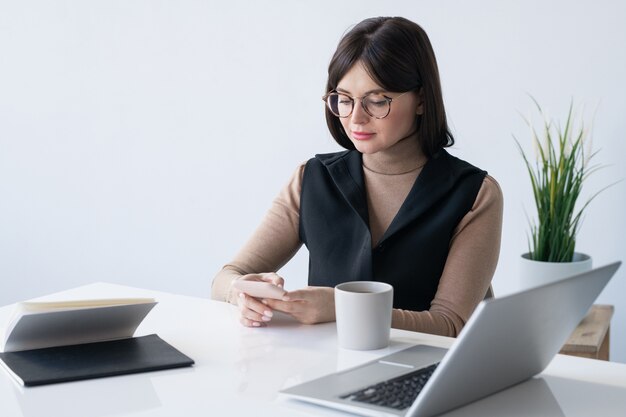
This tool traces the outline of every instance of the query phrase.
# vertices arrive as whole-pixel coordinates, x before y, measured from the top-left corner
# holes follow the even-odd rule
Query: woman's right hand
[[[237,302],[240,312],[240,320],[241,324],[247,327],[259,327],[264,326],[270,321],[273,316],[273,312],[271,308],[266,305],[263,299],[259,299],[242,292],[237,293]],[[238,280],[244,280],[268,282],[283,288],[284,284],[284,279],[274,272],[271,273],[248,274],[243,276]]]

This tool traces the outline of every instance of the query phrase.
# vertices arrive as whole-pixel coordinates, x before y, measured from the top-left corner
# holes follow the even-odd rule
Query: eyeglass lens
[[[382,94],[370,94],[360,99],[365,111],[371,116],[377,118],[383,118],[387,116],[390,110],[390,100]],[[327,100],[327,104],[332,113],[339,117],[347,117],[352,113],[354,106],[354,99],[347,95],[339,93],[333,93],[328,95]]]

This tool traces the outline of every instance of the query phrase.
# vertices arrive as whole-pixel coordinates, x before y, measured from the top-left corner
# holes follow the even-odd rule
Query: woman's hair
[[[358,62],[362,63],[365,69],[375,82],[383,88],[392,92],[422,91],[424,103],[424,113],[418,117],[417,138],[426,156],[430,157],[441,149],[454,144],[454,137],[448,129],[436,59],[428,37],[424,30],[416,23],[400,17],[377,17],[367,19],[357,24],[342,38],[330,63],[328,71],[327,92],[335,90],[338,84],[348,71]],[[332,135],[338,144],[347,149],[356,149],[346,134],[339,119],[326,108],[326,121]]]

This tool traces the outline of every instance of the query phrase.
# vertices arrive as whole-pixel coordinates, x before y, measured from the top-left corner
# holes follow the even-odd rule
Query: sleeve
[[[240,250],[231,262],[225,265],[214,277],[211,290],[211,299],[236,303],[231,296],[231,284],[233,280],[247,274],[277,271],[291,259],[297,252],[302,244],[299,237],[299,210],[302,181],[305,164],[303,163],[297,169],[290,180],[275,199],[260,224],[244,246]]]
[[[500,250],[503,210],[503,196],[499,185],[493,177],[486,176],[472,208],[463,218],[456,228],[450,243],[449,254],[434,298],[428,311],[413,311],[394,309],[391,327],[447,336],[456,337],[480,301],[491,291],[490,284],[497,265]]]

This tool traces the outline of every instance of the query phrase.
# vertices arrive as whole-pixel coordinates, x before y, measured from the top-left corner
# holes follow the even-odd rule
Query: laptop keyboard
[[[410,407],[438,365],[438,363],[427,367],[422,368],[404,375],[363,388],[340,397],[347,400],[360,402],[402,410]]]

